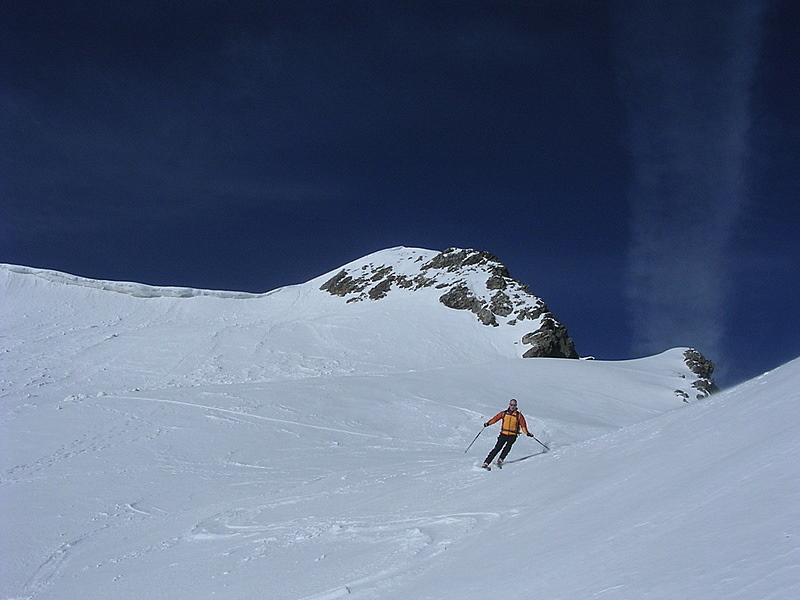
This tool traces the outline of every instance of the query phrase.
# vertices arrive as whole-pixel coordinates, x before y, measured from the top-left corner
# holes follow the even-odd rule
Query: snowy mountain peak
[[[347,302],[374,301],[409,292],[434,291],[443,305],[451,309],[472,311],[483,325],[497,327],[504,326],[521,328],[518,340],[527,347],[522,356],[526,358],[538,357],[577,358],[573,342],[564,326],[556,320],[542,299],[532,294],[527,285],[511,277],[508,270],[496,256],[484,251],[453,248],[438,253],[428,250],[404,248],[395,248],[367,256],[345,266],[324,281],[319,288],[333,295],[345,298]]]

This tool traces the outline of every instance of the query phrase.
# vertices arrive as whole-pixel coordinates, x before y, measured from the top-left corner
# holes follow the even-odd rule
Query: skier
[[[524,416],[517,409],[517,400],[512,398],[509,403],[508,409],[500,412],[489,420],[484,423],[484,427],[488,427],[502,419],[501,430],[495,446],[490,452],[482,466],[482,467],[489,470],[491,462],[498,453],[501,453],[496,464],[501,467],[516,440],[520,430],[530,437],[534,437],[528,430]]]

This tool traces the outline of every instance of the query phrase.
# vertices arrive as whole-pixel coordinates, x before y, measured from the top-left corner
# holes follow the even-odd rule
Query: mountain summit
[[[448,308],[473,312],[482,325],[496,327],[513,327],[519,330],[518,340],[525,348],[521,357],[579,358],[573,342],[564,326],[553,316],[542,299],[532,294],[527,285],[511,277],[507,268],[496,256],[484,251],[453,248],[438,253],[426,250],[403,248],[396,248],[374,254],[343,267],[321,285],[319,289],[344,298],[349,302],[376,301],[386,298],[389,294],[432,289],[438,293],[438,301]]]

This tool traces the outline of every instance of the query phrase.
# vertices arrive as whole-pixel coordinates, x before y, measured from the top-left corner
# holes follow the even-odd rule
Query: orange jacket
[[[502,418],[501,434],[511,435],[515,436],[519,434],[520,430],[527,435],[529,434],[524,416],[518,411],[512,413],[507,410],[500,412],[488,421],[487,420],[487,425],[491,425],[501,420]]]

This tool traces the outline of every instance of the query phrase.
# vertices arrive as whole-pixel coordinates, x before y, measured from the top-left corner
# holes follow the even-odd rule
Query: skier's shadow
[[[510,460],[508,460],[504,461],[504,464],[507,464],[519,462],[547,453],[547,451],[543,451],[537,453]]]

